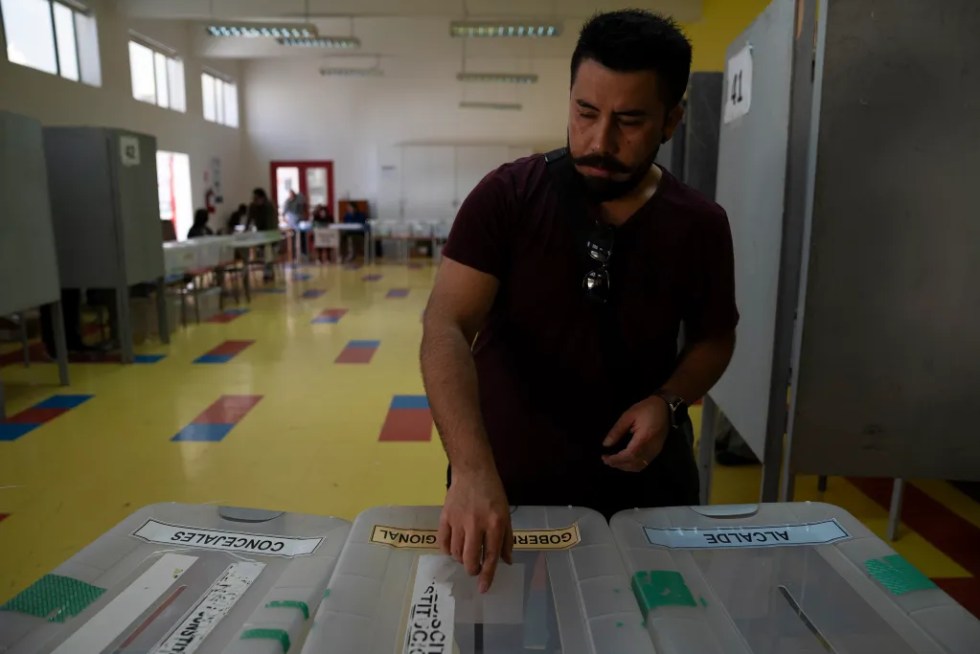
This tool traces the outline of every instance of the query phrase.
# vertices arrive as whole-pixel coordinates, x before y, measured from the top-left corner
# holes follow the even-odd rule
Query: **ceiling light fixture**
[[[318,35],[316,26],[308,23],[297,23],[293,24],[279,23],[266,24],[250,23],[239,23],[237,24],[213,24],[206,26],[206,33],[213,37],[266,38],[312,38]]]
[[[462,38],[513,37],[532,38],[561,36],[563,24],[554,22],[532,21],[516,21],[494,22],[462,20],[464,21],[452,21],[450,25],[450,36]]]
[[[534,84],[538,82],[538,75],[534,74],[508,73],[490,73],[468,72],[461,72],[457,74],[457,80],[465,82],[490,82],[520,84]]]
[[[522,105],[518,103],[488,102],[471,101],[461,101],[459,104],[459,108],[464,109],[482,109],[505,110],[522,110]]]
[[[322,67],[319,71],[322,76],[366,77],[380,77],[384,75],[384,71],[380,67],[364,68]]]
[[[323,36],[325,37],[305,38],[282,38],[278,39],[278,43],[285,46],[308,47],[337,48],[347,49],[360,47],[361,43],[359,39],[354,37]]]

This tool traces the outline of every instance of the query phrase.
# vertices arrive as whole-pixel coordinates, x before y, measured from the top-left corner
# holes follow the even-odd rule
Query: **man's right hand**
[[[479,591],[484,594],[489,590],[495,574],[498,562],[502,558],[508,565],[512,563],[513,535],[510,518],[510,509],[502,483],[496,470],[476,472],[458,473],[454,468],[451,483],[442,512],[438,534],[438,543],[443,552],[463,564],[467,572],[473,576],[479,575]]]

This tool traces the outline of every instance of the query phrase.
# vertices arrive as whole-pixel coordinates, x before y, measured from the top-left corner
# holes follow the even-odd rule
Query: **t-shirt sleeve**
[[[736,305],[733,242],[728,218],[724,211],[720,208],[705,216],[696,238],[698,254],[693,259],[696,263],[693,271],[694,279],[684,318],[686,334],[689,341],[694,341],[731,332],[737,326],[739,315]]]
[[[515,205],[513,189],[501,168],[486,176],[472,191],[459,209],[444,250],[444,255],[457,262],[493,276],[500,280],[505,276],[510,256],[510,237]]]

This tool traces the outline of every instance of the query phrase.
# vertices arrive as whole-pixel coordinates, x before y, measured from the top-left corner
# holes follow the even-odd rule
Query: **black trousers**
[[[606,467],[596,455],[596,464],[583,468],[574,464],[567,467],[556,461],[555,471],[544,472],[533,480],[503,479],[509,503],[514,506],[581,506],[595,510],[608,519],[620,511],[635,508],[651,508],[667,506],[688,506],[700,504],[699,474],[693,451],[693,428],[687,413],[678,416],[678,425],[669,432],[662,451],[645,470],[637,473],[625,472]],[[452,482],[452,470],[450,466],[447,470],[447,489]]]

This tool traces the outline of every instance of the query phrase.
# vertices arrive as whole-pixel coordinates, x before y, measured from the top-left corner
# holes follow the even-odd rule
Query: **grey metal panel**
[[[58,300],[60,295],[54,233],[52,225],[41,125],[32,119],[12,113],[0,112],[0,198],[4,198],[0,210],[0,316],[16,312]]]
[[[116,286],[120,275],[114,202],[110,182],[109,143],[107,131],[99,128],[72,128],[44,127],[44,138],[53,223],[55,229],[61,285],[65,288],[107,288]]]
[[[714,201],[716,193],[719,147],[719,139],[724,75],[720,73],[692,73],[688,89],[685,122],[685,133],[682,181]]]
[[[109,158],[112,168],[113,182],[117,196],[117,219],[120,220],[126,285],[151,281],[164,275],[164,265],[160,224],[156,161],[156,142],[155,137],[114,130],[110,136],[111,141]],[[140,160],[136,165],[121,165],[121,137],[134,138],[139,142]]]
[[[795,4],[794,0],[775,0],[727,50],[728,59],[750,43],[753,49],[753,81],[750,113],[721,127],[719,153],[717,201],[727,210],[732,228],[735,253],[736,295],[741,315],[736,350],[728,370],[712,391],[711,396],[757,455],[763,456],[768,422],[773,364],[778,283],[780,274],[789,134]]]
[[[980,479],[980,441],[976,436],[976,393],[980,385],[980,224],[976,212],[980,133],[980,40],[980,7],[973,0],[908,0],[870,5],[860,0],[836,0],[821,8],[827,19],[819,136],[804,318],[790,457],[793,471],[878,476]]]
[[[164,273],[156,178],[156,146],[154,137],[113,129],[78,127],[44,129],[53,218],[56,230],[62,287],[116,288],[120,286],[152,281]],[[122,166],[120,137],[136,138],[140,147],[139,165]]]

